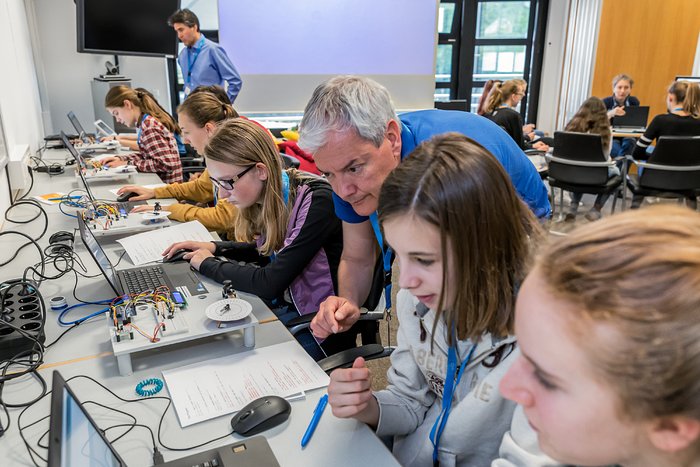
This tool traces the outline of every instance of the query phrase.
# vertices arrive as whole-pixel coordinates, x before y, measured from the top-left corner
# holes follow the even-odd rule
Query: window
[[[476,112],[478,103],[484,84],[491,79],[505,80],[523,77],[528,83],[528,92],[521,105],[521,111],[527,121],[535,121],[547,11],[548,0],[442,0],[440,6],[438,24],[439,37],[436,64],[436,101],[466,99],[472,112]]]

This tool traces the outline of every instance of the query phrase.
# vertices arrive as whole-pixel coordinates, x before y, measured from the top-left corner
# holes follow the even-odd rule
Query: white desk
[[[52,370],[58,369],[66,379],[79,374],[92,376],[124,398],[136,398],[134,387],[142,379],[162,376],[160,371],[245,351],[242,334],[221,335],[172,346],[163,351],[147,351],[133,357],[133,376],[119,376],[116,359],[112,353],[106,325],[101,318],[80,325],[47,351],[40,371],[50,387]],[[394,466],[398,464],[391,454],[368,427],[353,420],[336,419],[328,408],[308,446],[302,451],[300,441],[323,389],[309,394],[305,400],[292,402],[292,414],[287,422],[265,433],[281,466],[337,465]],[[181,429],[172,406],[164,418],[162,437],[164,443],[172,448],[193,445],[230,433],[230,415]],[[86,379],[69,383],[82,401],[93,400],[128,411],[138,418],[138,423],[148,424],[155,432],[165,401],[123,404]],[[150,436],[141,429],[137,428],[114,445],[128,465],[141,466],[153,464]],[[3,466],[32,465],[18,431],[17,418],[21,409],[10,409],[13,424],[0,440]],[[268,309],[256,306],[256,316],[261,323],[256,330],[255,347],[263,347],[294,339]],[[2,396],[7,403],[26,402],[41,390],[32,376],[6,383]],[[66,174],[51,177],[36,172],[33,194],[67,190],[69,186],[76,188],[78,181],[68,169]],[[82,300],[96,300],[110,297],[114,294],[100,275],[90,279],[80,278],[75,292]],[[22,250],[13,262],[0,270],[0,280],[20,277],[25,267],[39,260],[38,252],[32,245]],[[66,295],[70,304],[75,303],[71,293],[75,275],[69,274],[59,279],[45,282],[39,288],[46,302],[54,295]],[[49,228],[46,235],[38,242],[42,248],[47,246],[50,232],[76,229],[75,219],[61,214],[56,206],[45,206],[49,219]],[[102,427],[130,421],[91,404],[88,409]],[[49,414],[50,395],[31,407],[22,419],[23,426]],[[0,236],[0,260],[4,260],[26,240],[22,236]],[[45,329],[47,343],[53,342],[65,328],[57,325],[57,313],[49,309]],[[243,438],[232,436],[194,451],[176,452],[160,449],[167,461],[219,445],[224,445]],[[17,230],[36,237],[43,222],[40,218],[30,224],[6,223],[3,230]],[[49,428],[47,419],[23,432],[35,450],[38,439]],[[79,239],[75,239],[75,250],[83,259],[90,275],[99,274],[98,270]],[[27,205],[13,209],[11,216],[19,219],[32,217],[36,210]],[[113,199],[108,190],[114,185],[94,185],[96,196]],[[136,174],[134,182],[140,184],[155,183],[153,174]],[[80,317],[99,308],[85,307],[77,310],[67,318]],[[115,244],[106,248],[114,253]],[[39,452],[45,456],[47,451],[39,448]]]

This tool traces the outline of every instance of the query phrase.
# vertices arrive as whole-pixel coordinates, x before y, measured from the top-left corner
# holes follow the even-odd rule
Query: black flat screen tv
[[[87,53],[142,56],[173,57],[177,54],[177,37],[173,28],[167,25],[167,18],[179,8],[180,0],[76,0],[77,16],[77,52]]]

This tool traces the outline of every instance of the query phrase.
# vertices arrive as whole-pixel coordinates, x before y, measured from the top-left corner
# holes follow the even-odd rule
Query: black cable
[[[84,322],[85,321],[79,321],[72,325],[61,333],[54,341],[49,344],[44,345],[46,350],[47,350],[61,340],[62,337],[70,331],[74,329],[78,326]]]
[[[43,237],[48,228],[48,217],[44,209],[36,201],[30,200],[21,200],[11,205],[5,212],[5,219],[9,222],[21,224],[26,224],[36,220],[42,213],[45,219],[45,224],[41,234],[37,238],[33,238],[21,232],[9,230],[9,231],[0,232],[0,236],[14,234],[22,236],[28,239],[30,241],[18,247],[13,256],[4,262],[0,263],[0,267],[5,266],[13,261],[18,256],[19,252],[27,246],[34,244],[42,257],[42,262],[44,261],[42,249],[38,244],[37,241]],[[8,218],[9,211],[15,207],[23,204],[29,204],[39,208],[40,212],[33,218],[27,221],[18,221]]]

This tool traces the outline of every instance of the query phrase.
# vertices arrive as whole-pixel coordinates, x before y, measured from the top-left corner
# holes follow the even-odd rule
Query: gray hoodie
[[[455,392],[451,412],[439,443],[439,459],[441,467],[458,466],[488,467],[494,460],[494,466],[551,466],[559,465],[539,452],[535,433],[529,428],[521,410],[516,410],[516,404],[503,398],[498,391],[499,382],[518,354],[513,336],[499,340],[485,334],[478,344]],[[446,327],[442,319],[437,325],[432,353],[431,339],[435,313],[426,309],[407,290],[400,290],[397,299],[397,315],[400,322],[397,347],[391,356],[391,366],[388,372],[389,388],[374,394],[379,404],[380,414],[376,432],[378,436],[394,436],[393,453],[403,466],[432,466],[433,447],[428,434],[441,411],[442,395],[447,365]],[[457,347],[460,361],[466,357],[473,342],[458,340]],[[501,361],[493,369],[484,365],[492,362],[501,351]]]

